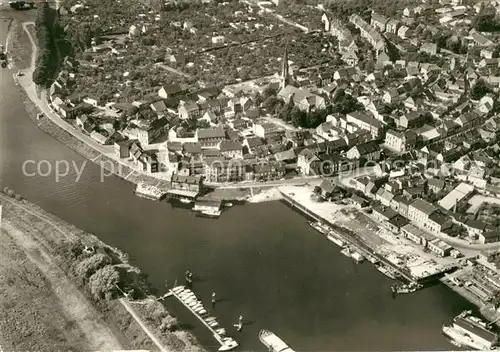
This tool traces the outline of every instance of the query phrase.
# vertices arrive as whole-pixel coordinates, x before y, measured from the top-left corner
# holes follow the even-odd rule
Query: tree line
[[[33,80],[35,84],[42,86],[47,86],[51,84],[56,72],[58,65],[58,61],[54,34],[55,16],[55,11],[50,8],[48,3],[44,2],[39,5],[35,24],[38,43],[38,55],[34,72],[33,73]]]

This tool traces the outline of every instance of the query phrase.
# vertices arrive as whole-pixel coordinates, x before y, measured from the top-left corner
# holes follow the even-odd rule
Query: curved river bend
[[[173,208],[165,203],[156,203],[134,197],[132,184],[115,177],[108,177],[100,183],[100,169],[88,161],[78,183],[74,170],[56,183],[54,176],[23,176],[22,165],[25,160],[47,160],[53,167],[58,159],[73,162],[80,168],[85,161],[81,156],[44,133],[28,118],[12,80],[12,71],[0,71],[0,187],[9,186],[50,212],[84,230],[95,234],[110,245],[118,247],[130,254],[132,259],[148,276],[162,294],[166,280],[172,284],[177,279],[182,280],[185,269],[191,270],[201,279],[194,284],[195,291],[205,298],[209,307],[211,293],[216,292],[219,299],[216,310],[222,326],[229,330],[241,344],[242,350],[263,351],[264,347],[256,337],[261,328],[271,329],[295,349],[306,351],[389,350],[421,350],[450,349],[451,345],[441,336],[441,326],[470,305],[443,285],[437,285],[414,294],[393,299],[389,293],[390,281],[368,264],[356,265],[307,225],[305,219],[280,202],[233,207],[218,220],[196,218],[190,211]],[[184,309],[174,302],[167,302],[168,308],[190,327],[203,345],[216,351],[215,341]],[[241,313],[247,323],[240,334],[231,327]],[[5,21],[0,32],[1,42],[5,42]]]

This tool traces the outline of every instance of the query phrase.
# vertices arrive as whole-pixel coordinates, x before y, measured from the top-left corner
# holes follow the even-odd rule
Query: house
[[[267,138],[270,136],[283,132],[283,129],[279,126],[275,124],[266,122],[262,122],[262,123],[258,122],[260,123],[254,123],[253,128],[253,130],[254,134],[262,138]]]
[[[137,161],[142,167],[143,171],[150,173],[155,173],[159,171],[159,164],[155,154],[151,153],[152,154],[144,152],[141,155]]]
[[[362,158],[368,161],[376,161],[380,159],[380,148],[378,144],[373,141],[357,145],[348,150],[346,154],[347,158],[352,160],[355,159],[360,159]]]
[[[397,34],[400,24],[400,23],[398,20],[392,19],[388,21],[386,27],[386,32],[394,34]]]
[[[164,85],[159,89],[158,94],[160,98],[164,99],[171,98],[184,92],[184,89],[178,84],[171,84],[167,85]]]
[[[437,194],[443,190],[445,186],[445,181],[442,180],[437,178],[432,178],[427,181],[427,187],[430,192],[432,192],[432,194]]]
[[[205,181],[210,183],[231,182],[235,182],[242,181],[244,177],[245,166],[242,160],[229,160],[223,159],[216,158],[205,160],[203,166],[203,173],[205,177]]]
[[[309,149],[305,148],[298,154],[297,159],[297,170],[303,175],[310,175],[315,171],[312,167],[314,162],[315,163],[319,163],[319,159],[315,153]]]
[[[342,59],[347,65],[352,66],[357,66],[359,62],[359,58],[353,50],[348,50],[344,52],[341,57]]]
[[[442,241],[437,238],[427,242],[427,248],[432,252],[441,257],[445,257],[448,256],[453,248],[449,245]]]
[[[104,103],[103,102],[101,98],[91,95],[89,95],[84,98],[83,99],[84,102],[91,105],[95,107],[99,106]]]
[[[350,199],[350,203],[356,207],[359,208],[364,208],[364,207],[368,206],[369,203],[368,200],[358,195],[354,194],[353,194]]]
[[[355,111],[346,115],[346,122],[351,123],[357,126],[362,129],[369,131],[373,137],[378,137],[381,129],[381,125],[380,121],[368,114],[360,111]]]
[[[203,128],[197,129],[195,135],[199,144],[200,144],[202,148],[215,147],[219,145],[219,143],[225,140],[226,134],[222,126],[219,126],[214,128]]]
[[[377,28],[382,32],[386,31],[386,26],[389,21],[386,17],[379,14],[374,11],[372,11],[370,22],[370,25]]]
[[[386,134],[385,142],[385,146],[390,149],[398,153],[403,153],[407,151],[410,147],[414,145],[416,141],[416,137],[414,133],[410,133],[400,132],[392,130],[388,130]]]
[[[393,209],[381,205],[373,208],[373,216],[379,221],[385,224],[398,215]]]
[[[500,232],[497,228],[496,230],[485,232],[479,235],[479,242],[484,243],[488,243],[499,242],[500,240]]]
[[[224,157],[237,159],[243,157],[243,148],[241,143],[237,141],[228,141],[224,140],[219,143],[218,147],[221,153]]]
[[[84,114],[76,117],[75,122],[77,126],[78,127],[88,133],[92,132],[96,126],[96,125],[92,118]]]
[[[254,167],[254,178],[258,180],[277,180],[283,178],[286,171],[284,162],[272,161],[263,163],[257,163]]]
[[[375,199],[385,206],[388,207],[390,207],[391,202],[394,197],[394,194],[382,187],[378,189],[375,196]]]
[[[436,55],[438,51],[437,44],[433,43],[423,43],[418,51],[426,53],[430,55]]]
[[[439,211],[435,211],[430,215],[428,219],[424,224],[423,228],[428,231],[428,232],[437,234],[441,233],[452,226],[452,222],[450,218]]]
[[[123,159],[129,158],[130,156],[130,147],[132,142],[129,140],[123,140],[119,141],[114,142],[114,148],[115,154],[118,158]]]
[[[188,103],[181,104],[178,109],[178,114],[180,119],[186,120],[192,118],[196,118],[200,116],[202,111],[197,103],[191,102],[186,102]]]
[[[184,199],[195,200],[203,191],[203,183],[201,175],[182,175],[175,173],[171,175],[168,186],[167,195],[168,197],[176,199]]]
[[[126,136],[131,139],[135,139],[139,141],[141,145],[146,146],[151,143],[163,134],[168,126],[168,119],[164,118],[158,118],[150,122],[146,122],[137,126],[132,123],[124,129],[122,133]]]
[[[424,228],[425,224],[429,221],[429,216],[438,209],[437,208],[424,200],[421,199],[417,199],[411,203],[408,208],[408,218],[421,228]]]
[[[402,39],[407,39],[413,36],[413,34],[412,30],[408,27],[404,25],[403,25],[398,29],[397,33],[398,37],[399,37]]]
[[[475,238],[479,238],[479,236],[483,234],[487,229],[488,225],[485,223],[479,220],[473,220],[469,219],[463,224],[467,231],[470,237]]]

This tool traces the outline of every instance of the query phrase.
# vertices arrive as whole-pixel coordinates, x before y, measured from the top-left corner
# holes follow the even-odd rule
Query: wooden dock
[[[179,294],[174,291],[177,288],[185,288],[182,286],[176,286],[178,287],[169,290],[168,293],[158,299],[163,299],[171,296],[175,298],[191,312],[211,333],[221,346],[218,351],[228,351],[238,347],[239,344],[233,339],[229,337],[225,337],[218,333],[214,327],[210,326],[206,319],[209,317],[207,312],[206,317],[204,317],[196,312],[193,308],[186,303]],[[216,321],[216,318],[211,318],[211,321]]]

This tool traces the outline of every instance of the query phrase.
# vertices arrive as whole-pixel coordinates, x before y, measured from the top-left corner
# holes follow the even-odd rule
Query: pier
[[[325,224],[329,227],[331,233],[344,241],[349,245],[351,245],[357,249],[360,253],[366,257],[371,256],[377,258],[382,264],[391,268],[401,277],[409,282],[420,283],[429,281],[438,278],[438,276],[429,277],[421,280],[417,280],[407,271],[397,266],[382,256],[378,254],[370,247],[361,241],[347,233],[345,229],[334,224],[313,212],[289,196],[284,192],[280,190],[284,201],[294,209],[296,209],[310,218]]]
[[[238,347],[239,344],[233,339],[229,337],[225,337],[224,334],[217,332],[215,328],[210,325],[209,322],[213,322],[217,319],[209,317],[208,312],[203,316],[198,313],[188,304],[186,300],[181,297],[182,292],[192,292],[191,290],[183,288],[185,286],[177,286],[167,292],[168,293],[159,298],[162,299],[173,296],[175,298],[191,312],[212,334],[221,346],[218,351],[228,351]]]

